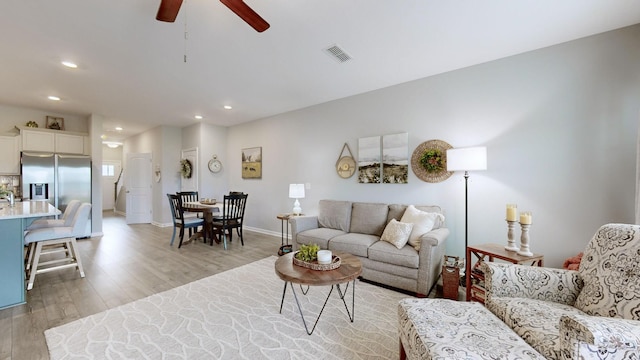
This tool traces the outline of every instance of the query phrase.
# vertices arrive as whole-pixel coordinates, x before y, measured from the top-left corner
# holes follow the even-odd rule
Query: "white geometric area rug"
[[[397,309],[399,300],[408,296],[403,294],[372,285],[358,280],[355,289],[355,318],[353,324],[349,320],[344,305],[334,290],[312,336],[306,333],[291,290],[287,289],[282,315],[279,311],[284,282],[277,277],[274,268],[276,256],[264,259],[108,310],[44,331],[51,359],[289,359],[398,359]],[[305,297],[297,284],[297,293],[310,330],[331,287],[312,287]],[[345,298],[351,311],[351,286]]]

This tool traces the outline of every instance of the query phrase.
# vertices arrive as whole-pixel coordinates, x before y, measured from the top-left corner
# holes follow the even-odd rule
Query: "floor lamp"
[[[449,149],[446,152],[447,171],[464,171],[465,185],[465,245],[464,252],[466,258],[466,254],[468,243],[468,185],[469,171],[486,170],[487,168],[487,162],[486,147],[472,147],[468,148]]]

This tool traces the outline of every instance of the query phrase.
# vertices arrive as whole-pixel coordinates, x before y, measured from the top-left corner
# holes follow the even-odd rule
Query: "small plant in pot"
[[[319,246],[316,244],[311,244],[307,245],[301,245],[298,251],[296,252],[295,257],[299,260],[307,262],[311,262],[317,259],[317,254],[318,250],[320,250]]]

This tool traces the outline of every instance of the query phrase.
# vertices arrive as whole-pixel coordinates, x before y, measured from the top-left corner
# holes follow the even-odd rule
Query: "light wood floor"
[[[44,330],[154,294],[276,254],[281,240],[277,237],[246,231],[244,248],[236,236],[225,252],[221,244],[211,246],[200,241],[177,248],[177,239],[173,247],[168,246],[172,232],[172,227],[161,228],[146,224],[127,226],[123,217],[104,212],[103,237],[77,241],[86,276],[82,279],[74,268],[40,274],[36,278],[33,290],[28,291],[26,304],[0,311],[0,360],[49,359],[44,334]]]

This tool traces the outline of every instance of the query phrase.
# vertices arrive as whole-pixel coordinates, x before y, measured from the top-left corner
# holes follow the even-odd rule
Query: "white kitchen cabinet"
[[[59,133],[61,134],[55,134],[55,153],[80,154],[84,154],[84,137],[79,135],[74,135]]]
[[[21,130],[22,140],[22,150],[32,151],[53,152],[55,151],[55,134],[51,132],[42,131],[34,130]]]
[[[22,141],[22,151],[29,151],[49,152],[69,154],[88,154],[90,149],[89,146],[89,138],[86,134],[73,132],[45,129],[38,129],[19,127]]]
[[[0,136],[0,156],[2,156],[2,161],[0,161],[0,174],[7,175],[20,175],[20,137],[16,136]]]

